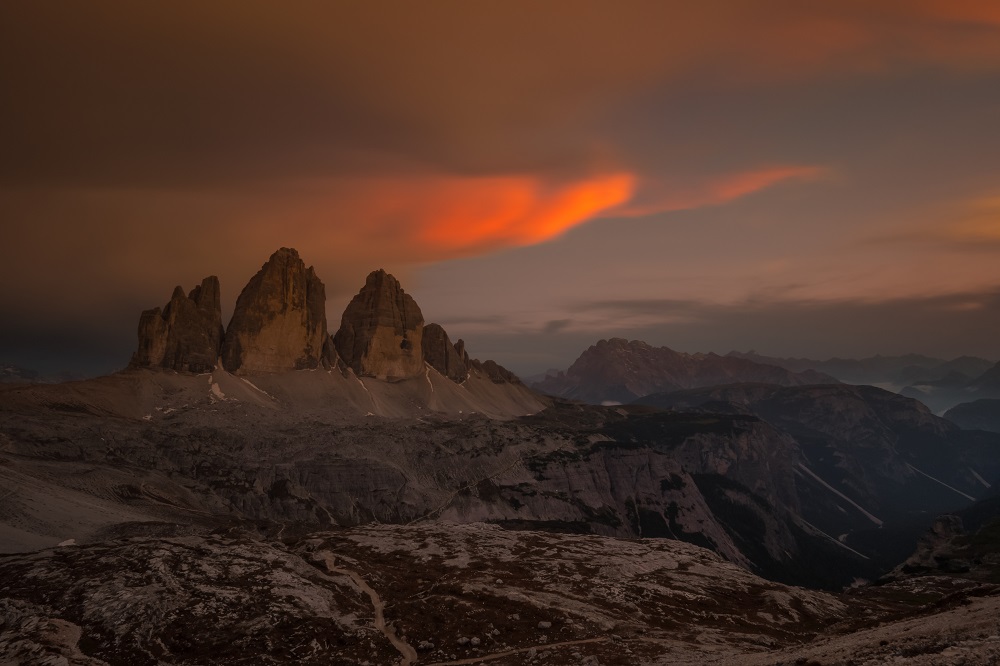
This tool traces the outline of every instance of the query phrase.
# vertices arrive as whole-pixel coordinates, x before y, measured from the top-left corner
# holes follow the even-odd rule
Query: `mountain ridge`
[[[729,383],[760,382],[788,385],[836,383],[834,378],[811,371],[795,373],[781,367],[713,354],[690,354],[678,352],[666,347],[654,347],[642,341],[612,338],[600,340],[583,352],[565,372],[547,376],[531,386],[538,391],[563,398],[576,399],[595,404],[630,401],[653,393]]]

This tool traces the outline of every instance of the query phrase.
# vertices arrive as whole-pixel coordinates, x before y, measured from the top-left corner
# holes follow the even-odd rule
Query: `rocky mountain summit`
[[[397,380],[415,377],[424,373],[422,338],[425,320],[413,298],[404,291],[397,279],[380,268],[369,275],[364,286],[348,305],[343,315],[341,326],[334,336],[334,346],[346,365],[358,375],[390,380]]]
[[[548,376],[532,387],[546,394],[598,404],[605,402],[629,402],[639,397],[655,393],[723,384],[754,382],[790,386],[837,382],[833,378],[814,371],[793,372],[777,366],[767,365],[736,357],[713,354],[689,354],[677,352],[667,347],[654,347],[642,341],[613,338],[599,341],[583,352],[566,372]]]
[[[470,359],[462,339],[453,344],[439,324],[425,325],[421,309],[395,278],[382,269],[372,272],[343,314],[340,327],[333,336],[328,335],[324,284],[294,249],[282,248],[276,251],[242,290],[228,327],[222,328],[218,279],[211,277],[185,297],[179,286],[167,307],[144,312],[140,319],[138,349],[129,368],[213,374],[210,384],[215,399],[239,398],[274,402],[274,395],[263,391],[247,397],[245,388],[223,377],[226,372],[245,379],[246,387],[272,383],[268,377],[297,371],[323,369],[330,376],[308,396],[302,393],[305,382],[278,382],[277,392],[294,387],[298,403],[313,403],[325,396],[360,414],[400,415],[422,410],[456,413],[479,412],[502,418],[540,410],[546,402],[522,385],[515,375],[494,362]]]
[[[294,249],[282,248],[275,252],[242,290],[226,332],[222,350],[222,365],[230,372],[275,372],[316,368],[323,362],[328,344],[325,288],[312,267],[307,268]]]
[[[186,296],[180,286],[176,287],[170,300],[163,309],[157,308],[145,311],[141,314],[138,330],[139,344],[129,366],[139,368],[158,368],[197,373],[210,371],[215,366],[222,346],[224,331],[221,321],[221,304],[219,280],[214,275],[206,278]]]

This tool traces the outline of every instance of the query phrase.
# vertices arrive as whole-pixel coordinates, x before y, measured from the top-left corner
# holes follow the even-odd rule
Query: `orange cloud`
[[[691,209],[725,203],[788,181],[809,181],[818,179],[829,172],[823,167],[803,165],[790,165],[768,167],[727,175],[702,184],[672,188],[669,183],[647,181],[643,184],[645,192],[634,201],[611,211],[609,215],[627,217],[640,217],[665,212]]]
[[[993,245],[1000,242],[1000,197],[978,199],[967,205],[965,215],[945,231],[945,236],[953,240],[965,243],[980,243]]]
[[[470,177],[423,174],[346,178],[318,179],[262,195],[251,211],[240,214],[245,236],[275,237],[274,219],[282,219],[283,242],[311,246],[336,247],[345,261],[381,262],[415,264],[486,253],[500,249],[543,243],[628,201],[635,191],[636,176],[623,170],[557,181],[540,175],[525,174],[491,177]]]
[[[589,179],[554,189],[546,188],[539,179],[530,177],[477,179],[448,184],[433,195],[426,205],[424,219],[416,222],[420,226],[419,239],[433,248],[449,251],[535,244],[555,238],[570,229],[628,200],[633,193],[635,179],[631,174],[619,173]]]

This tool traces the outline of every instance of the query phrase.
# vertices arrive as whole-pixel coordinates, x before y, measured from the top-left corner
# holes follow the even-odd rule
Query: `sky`
[[[947,358],[968,354],[1000,359],[1000,3],[990,0],[494,1],[171,1],[93,0],[0,3],[0,360],[47,372],[102,373],[124,368],[135,346],[139,312],[167,302],[175,284],[189,289],[211,274],[220,276],[226,322],[241,288],[277,247],[295,247],[326,284],[331,331],[370,270],[384,268],[399,278],[425,314],[481,358],[492,358],[523,375],[566,366],[599,338],[628,337],[689,352],[750,350],[770,355],[820,358],[917,352]]]

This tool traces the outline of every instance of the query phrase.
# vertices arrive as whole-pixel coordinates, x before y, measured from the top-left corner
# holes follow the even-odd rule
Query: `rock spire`
[[[363,288],[350,302],[343,315],[341,325],[333,339],[336,350],[342,360],[358,375],[390,380],[400,380],[419,375],[424,370],[422,349],[424,324],[423,315],[412,297],[404,292],[396,278],[381,269],[370,273]]]
[[[221,320],[220,287],[218,277],[211,276],[206,278],[186,296],[181,286],[176,287],[170,300],[162,310],[158,307],[141,313],[138,329],[138,348],[131,360],[130,367],[164,368],[184,372],[207,372],[213,369],[219,356],[223,335]]]
[[[280,372],[289,370],[314,368],[320,365],[329,351],[325,306],[325,288],[312,267],[307,268],[295,249],[281,248],[275,252],[243,289],[237,301],[233,316],[227,328],[222,349],[223,366],[230,372]]]

